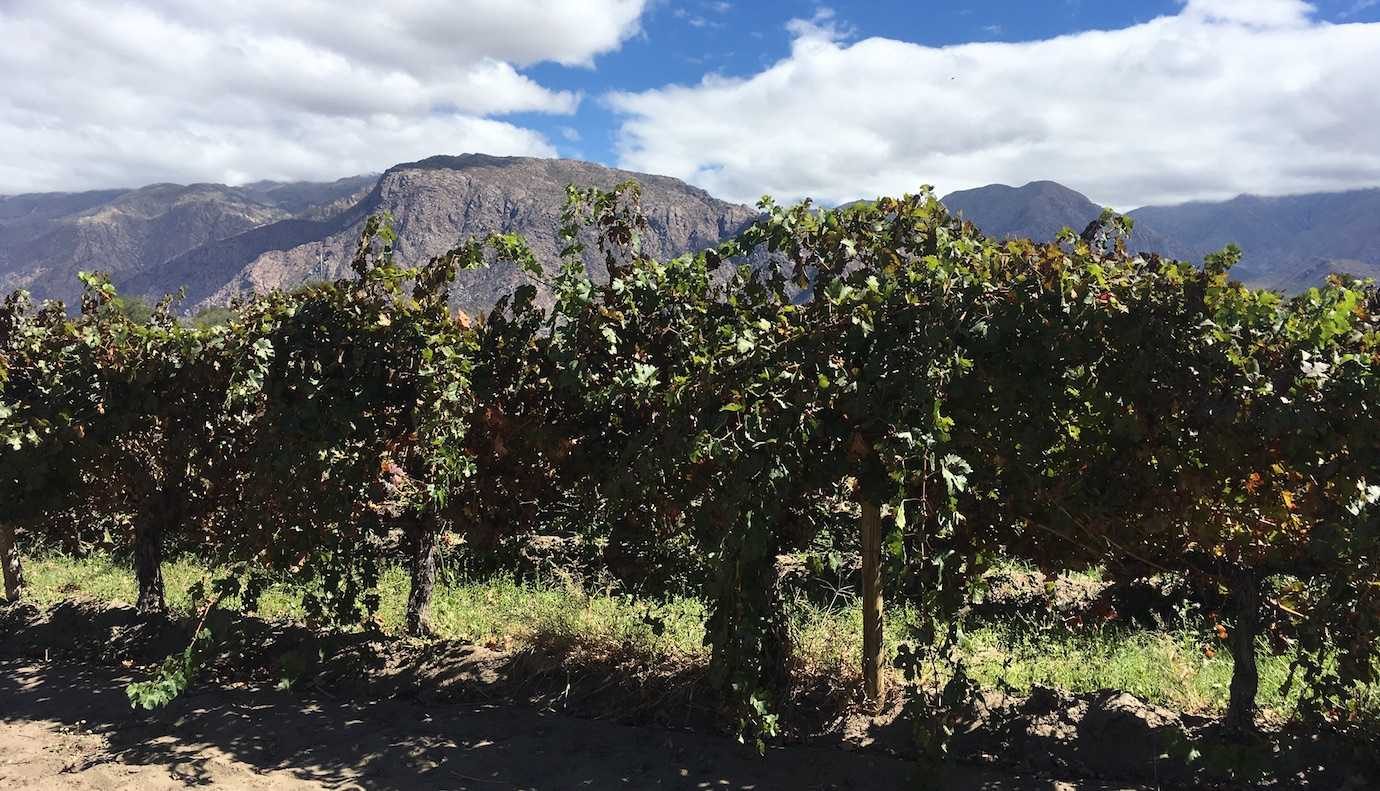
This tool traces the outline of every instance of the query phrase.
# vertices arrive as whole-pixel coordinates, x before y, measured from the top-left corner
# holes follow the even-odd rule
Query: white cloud
[[[850,26],[840,23],[834,10],[829,7],[818,7],[810,19],[792,19],[786,24],[786,28],[796,39],[798,45],[812,41],[839,42],[851,38],[855,32]]]
[[[1315,8],[1303,0],[1187,0],[1184,16],[1197,19],[1226,22],[1263,27],[1306,26]]]
[[[708,75],[700,84],[610,95],[605,101],[624,117],[620,129],[620,166],[682,177],[726,197],[748,201],[767,191],[782,197],[812,195],[828,202],[912,190],[927,182],[945,191],[996,182],[1015,183],[1053,178],[1118,208],[1191,199],[1225,198],[1243,191],[1276,194],[1380,185],[1380,96],[1380,24],[1333,25],[1317,21],[1310,6],[1297,0],[1189,0],[1178,14],[1119,30],[1081,33],[1037,42],[969,44],[938,48],[882,38],[844,43],[845,26],[828,16],[792,21],[793,46],[787,58],[744,80]]]
[[[519,69],[542,61],[583,68],[636,33],[648,0],[397,0],[381,4],[348,4],[326,0],[240,0],[214,3],[191,0],[132,0],[118,4],[95,0],[3,0],[0,9],[0,151],[0,192],[137,185],[156,179],[184,181],[265,178],[332,178],[436,153],[553,154],[554,148],[540,133],[497,119],[514,112],[573,113],[582,97],[542,86]]]

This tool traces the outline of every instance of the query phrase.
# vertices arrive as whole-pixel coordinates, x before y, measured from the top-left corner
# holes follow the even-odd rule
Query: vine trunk
[[[432,515],[424,515],[415,519],[412,526],[413,539],[413,555],[411,565],[411,587],[409,597],[406,624],[407,634],[416,637],[423,637],[431,634],[430,616],[432,599],[436,577],[436,554],[440,531],[438,520]]]
[[[6,599],[12,603],[18,601],[22,598],[24,585],[22,566],[17,546],[15,529],[12,524],[0,523],[0,565],[3,569],[3,576]]]
[[[1259,675],[1256,660],[1256,639],[1260,629],[1260,581],[1253,573],[1239,573],[1232,581],[1232,606],[1236,620],[1229,641],[1234,663],[1229,690],[1229,701],[1224,723],[1227,729],[1235,731],[1246,731],[1254,729]]]

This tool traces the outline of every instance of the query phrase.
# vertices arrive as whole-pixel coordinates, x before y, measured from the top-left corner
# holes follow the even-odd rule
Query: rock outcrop
[[[559,261],[557,232],[567,184],[609,187],[628,179],[640,181],[650,232],[642,244],[650,256],[669,257],[708,247],[738,231],[757,215],[753,209],[715,199],[703,191],[671,178],[622,171],[578,161],[469,155],[456,157],[436,157],[390,168],[364,200],[332,218],[309,227],[281,222],[244,236],[261,241],[260,250],[236,238],[190,254],[146,275],[151,281],[180,282],[197,272],[217,272],[207,281],[224,280],[217,288],[189,291],[189,302],[221,304],[237,295],[346,275],[364,221],[372,212],[387,211],[394,217],[398,254],[404,262],[420,262],[441,253],[468,237],[495,232],[523,234],[547,271],[554,271]],[[510,266],[499,266],[461,273],[455,292],[457,307],[481,313],[525,279]],[[592,248],[586,255],[587,268],[596,279],[604,273]],[[181,266],[181,276],[168,272]]]

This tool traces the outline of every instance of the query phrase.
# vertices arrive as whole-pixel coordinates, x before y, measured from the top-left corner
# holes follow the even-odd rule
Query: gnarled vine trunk
[[[411,526],[413,549],[411,564],[411,583],[406,620],[406,629],[408,634],[415,637],[425,637],[431,634],[431,606],[436,576],[436,557],[442,523],[434,515],[428,513],[414,519]]]
[[[1229,701],[1224,723],[1227,729],[1235,731],[1247,731],[1254,728],[1259,677],[1255,649],[1260,627],[1261,582],[1256,574],[1244,572],[1235,576],[1231,583],[1231,604],[1236,623],[1228,639],[1234,663],[1229,690]]]
[[[0,523],[0,565],[3,569],[3,578],[6,599],[11,603],[19,601],[22,597],[24,585],[22,567],[17,545],[15,529],[12,524]]]
[[[134,564],[138,586],[137,611],[142,614],[152,614],[166,612],[164,584],[161,568],[163,557],[163,543],[165,535],[175,532],[180,516],[180,509],[176,493],[170,486],[150,496],[151,503],[138,518],[135,528]]]

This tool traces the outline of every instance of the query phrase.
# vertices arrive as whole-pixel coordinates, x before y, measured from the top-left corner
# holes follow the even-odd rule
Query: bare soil
[[[565,789],[588,788],[888,789],[892,788],[1013,789],[1188,788],[1204,781],[1202,767],[1187,764],[1188,740],[1205,727],[1117,692],[1074,697],[1046,689],[1021,700],[988,694],[958,724],[957,763],[944,770],[917,769],[909,727],[898,704],[874,717],[828,689],[801,689],[784,709],[787,737],[763,756],[723,734],[723,713],[712,708],[701,668],[648,668],[637,657],[593,656],[575,646],[550,646],[512,653],[452,642],[411,642],[363,633],[323,639],[298,626],[236,618],[222,659],[184,696],[161,712],[132,711],[123,688],[187,642],[188,624],[140,618],[126,607],[65,603],[44,612],[27,605],[0,607],[0,789],[179,788],[197,785],[231,789]],[[1347,762],[1315,745],[1282,763],[1277,743],[1245,751],[1289,778],[1273,787],[1372,788]],[[1230,757],[1226,778],[1242,779],[1238,757]],[[1328,766],[1312,776],[1293,764]],[[1256,787],[1249,781],[1213,784],[1222,787]]]
[[[772,751],[763,759],[734,742],[717,737],[579,719],[516,706],[427,704],[403,700],[373,702],[305,698],[295,693],[241,685],[203,689],[154,716],[131,711],[120,687],[128,677],[66,665],[33,665],[6,659],[0,662],[4,683],[0,688],[0,787],[47,789],[165,789],[201,786],[229,789],[409,789],[742,788],[906,788],[912,765],[886,756],[804,746]],[[1013,784],[968,772],[954,778],[959,787],[1002,789],[1050,787]]]

